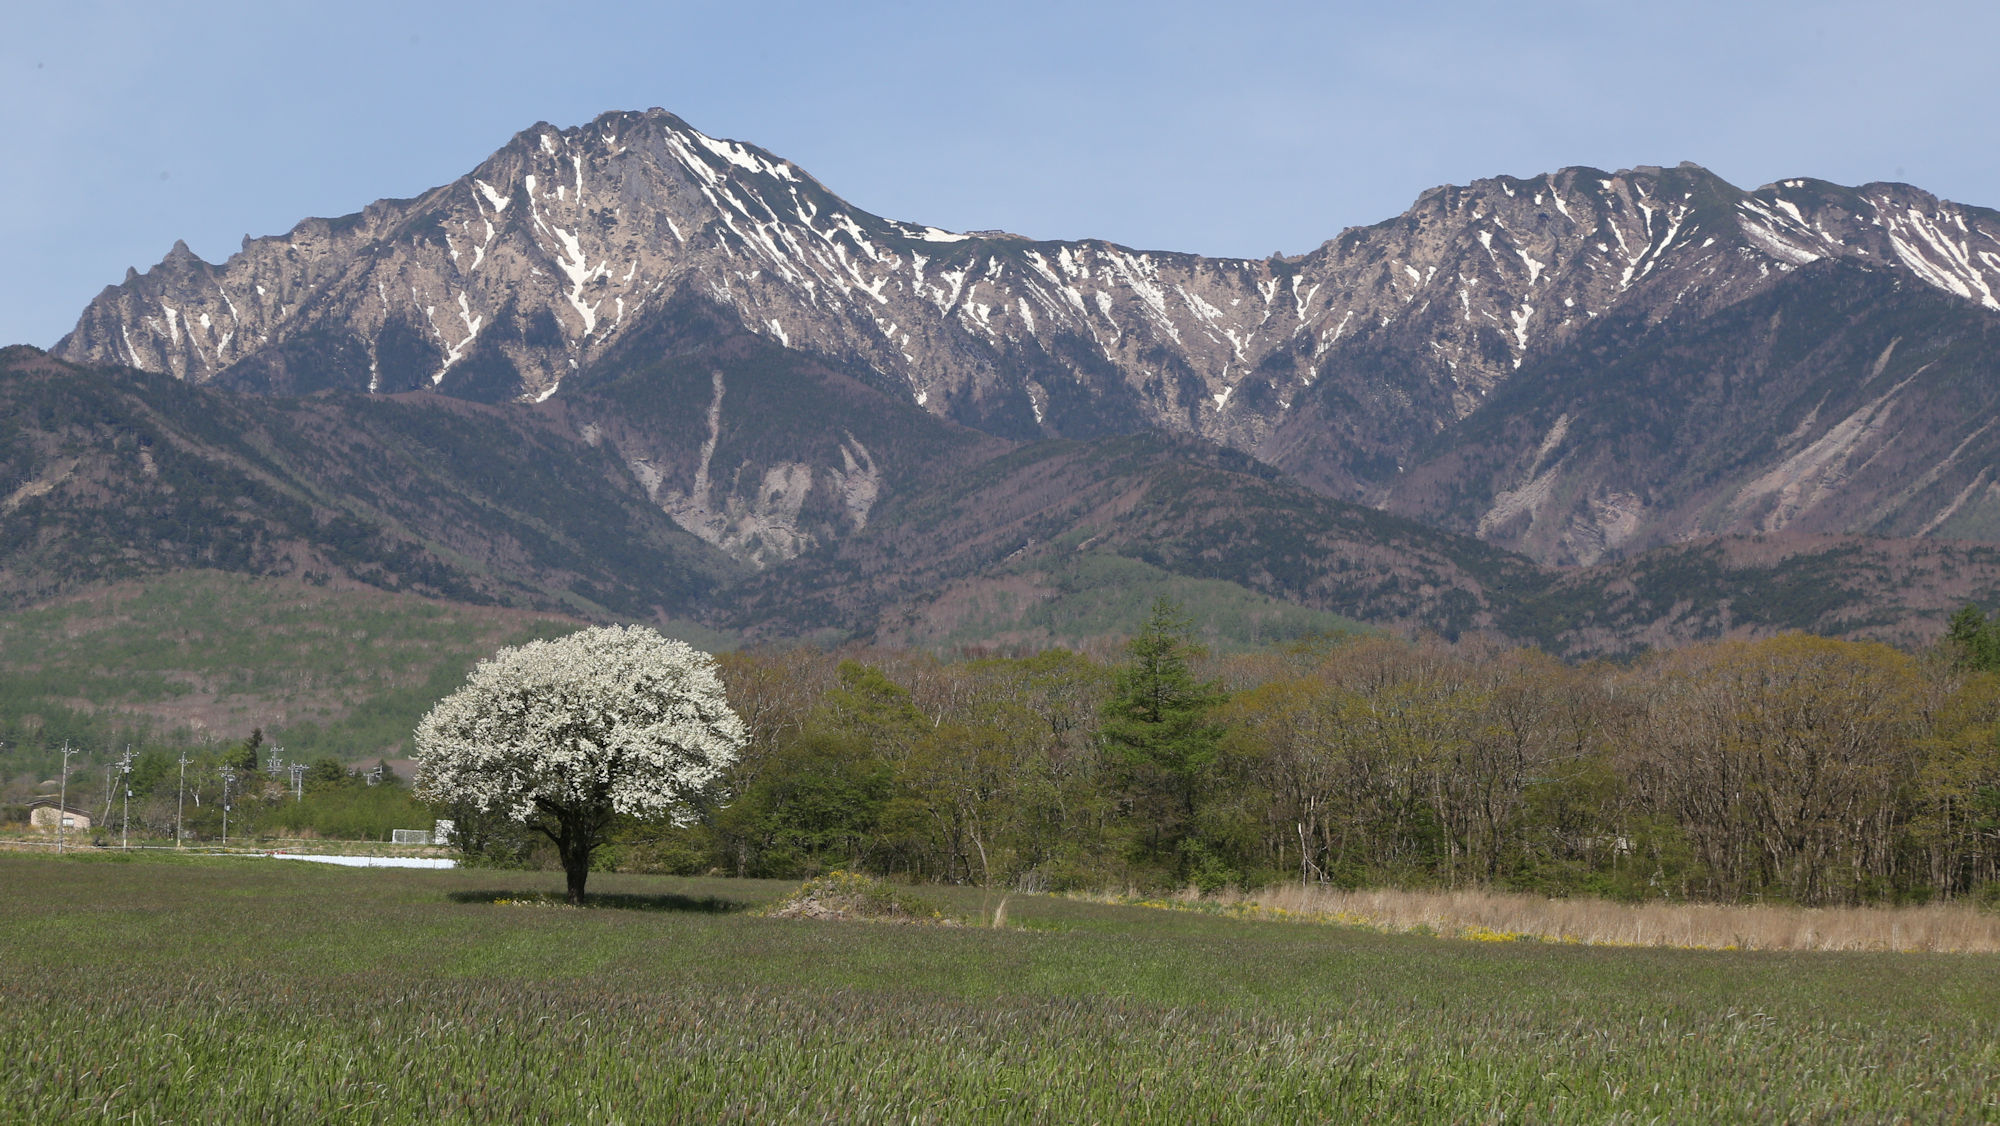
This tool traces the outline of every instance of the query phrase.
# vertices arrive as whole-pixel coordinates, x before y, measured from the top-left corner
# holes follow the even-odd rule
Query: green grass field
[[[785,884],[598,875],[591,886],[618,906],[584,910],[494,902],[559,885],[553,873],[347,870],[281,861],[0,855],[0,1055],[8,1067],[0,1118],[9,1121],[261,1122],[1108,1121],[1740,1122],[1744,1121],[2000,1121],[2000,959],[1973,956],[1752,954],[1466,942],[1014,896],[1005,930],[764,919],[743,910],[786,891]],[[925,889],[968,917],[991,905],[977,890]]]
[[[1230,582],[1180,576],[1135,559],[1094,552],[1075,555],[1031,559],[1010,570],[1036,591],[1033,597],[1011,593],[1002,579],[982,593],[952,599],[952,612],[933,607],[932,614],[950,628],[918,641],[946,646],[976,646],[998,639],[1017,638],[1080,649],[1107,638],[1127,638],[1142,625],[1156,600],[1164,597],[1178,604],[1194,625],[1195,640],[1215,652],[1242,652],[1313,635],[1372,634],[1376,628],[1344,616],[1278,600]]]
[[[550,615],[448,604],[367,589],[329,589],[298,582],[203,571],[97,588],[45,605],[0,614],[0,739],[16,744],[35,735],[19,728],[21,715],[39,714],[55,729],[67,712],[87,721],[56,736],[76,738],[93,756],[110,737],[238,741],[259,725],[303,762],[322,754],[353,760],[399,753],[417,716],[460,682],[471,665],[500,646],[568,632],[580,623]]]

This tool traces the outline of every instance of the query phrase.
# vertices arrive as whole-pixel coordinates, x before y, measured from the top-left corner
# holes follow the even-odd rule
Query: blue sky
[[[8,268],[0,272],[0,343],[53,344],[99,288],[158,261],[178,237],[211,262],[235,252],[242,236],[280,233],[305,216],[351,213],[377,197],[412,195],[456,177],[538,119],[571,126],[607,110],[665,106],[708,133],[754,142],[796,162],[855,205],[881,214],[951,228],[1002,228],[1045,238],[1101,237],[1135,246],[1249,256],[1306,251],[1342,230],[1398,214],[1426,187],[1501,173],[1525,176],[1577,163],[1612,168],[1693,160],[1746,187],[1801,174],[1847,183],[1903,179],[1958,201],[2000,207],[2000,157],[1994,108],[2000,5],[1949,0],[1801,3],[1440,2],[903,4],[519,3],[106,3],[74,0],[10,13],[0,44],[0,123],[9,144],[0,198]]]

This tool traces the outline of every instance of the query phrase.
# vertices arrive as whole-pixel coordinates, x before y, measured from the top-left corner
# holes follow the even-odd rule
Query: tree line
[[[239,742],[178,747],[141,745],[124,760],[80,749],[72,763],[65,788],[68,804],[92,816],[91,839],[114,844],[124,836],[136,841],[180,838],[189,842],[241,842],[262,838],[310,836],[351,840],[385,840],[394,828],[425,829],[433,823],[429,809],[411,799],[410,790],[383,761],[368,769],[353,768],[324,754],[302,765],[295,780],[289,762],[274,765],[261,727]],[[33,746],[43,770],[53,780],[60,768],[61,751],[45,742]],[[26,791],[17,788],[6,808],[7,821],[27,820]],[[44,783],[39,797],[59,797]]]
[[[721,653],[716,663],[746,737],[739,753],[676,819],[619,822],[595,864],[630,870],[798,879],[842,867],[910,880],[1038,890],[1252,886],[1297,880],[1341,886],[1490,887],[1619,898],[1836,904],[2000,897],[2000,623],[1968,607],[1927,652],[1795,634],[1693,645],[1620,665],[1567,665],[1533,649],[1361,635],[1326,636],[1247,654],[1206,654],[1177,607],[1164,601],[1123,650],[946,657],[907,650],[786,648]],[[130,780],[133,834],[218,838],[228,768],[231,838],[304,833],[354,839],[454,818],[459,849],[475,863],[554,863],[547,844],[507,820],[448,805],[424,809],[392,775],[373,787],[331,757],[314,761],[294,794],[288,776],[268,773],[260,733],[237,745],[145,750],[107,786],[102,763],[71,774],[71,802],[103,814]]]
[[[789,649],[721,654],[719,668],[748,735],[742,754],[698,800],[687,824],[627,824],[598,863],[630,869],[796,878],[844,866],[912,880],[1040,889],[1252,886],[1294,880],[1349,886],[1495,887],[1624,898],[1820,904],[1927,901],[2000,891],[2000,625],[1963,618],[1931,653],[1796,634],[1691,646],[1622,666],[1568,666],[1534,650],[1350,635],[1226,658],[1204,654],[1172,604],[1161,604],[1118,660],[1055,649],[1027,656],[948,659],[906,651]],[[470,816],[467,848],[493,859],[526,855],[526,837]]]

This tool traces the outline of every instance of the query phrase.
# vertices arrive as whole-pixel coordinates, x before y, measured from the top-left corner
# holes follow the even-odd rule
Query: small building
[[[55,831],[59,828],[66,830],[83,831],[90,829],[92,822],[90,815],[84,811],[62,805],[54,798],[40,798],[29,803],[29,820],[32,828]]]

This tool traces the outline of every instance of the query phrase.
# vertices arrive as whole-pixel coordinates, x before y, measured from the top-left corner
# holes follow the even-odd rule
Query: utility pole
[[[231,809],[230,792],[230,787],[236,779],[236,773],[232,768],[225,766],[220,771],[223,787],[222,845],[226,848],[227,842],[228,815]]]
[[[62,753],[63,757],[58,815],[58,853],[66,851],[66,826],[68,818],[68,810],[66,798],[68,765],[72,750],[69,742],[65,740]]]
[[[129,852],[129,803],[131,794],[130,777],[133,759],[131,745],[128,744],[120,764],[124,794],[124,799],[121,820],[121,848]]]
[[[185,795],[185,773],[188,760],[184,748],[179,758],[179,785],[177,795],[177,802],[175,844],[176,849],[181,848],[184,836],[183,823],[183,814]]]
[[[291,763],[289,767],[291,776],[291,780],[295,795],[295,802],[302,802],[302,778],[307,768],[305,764]]]

